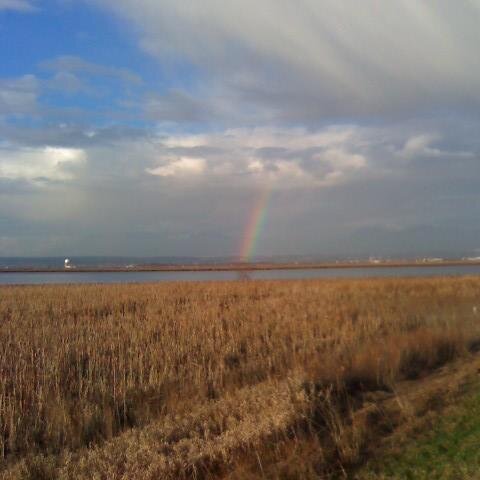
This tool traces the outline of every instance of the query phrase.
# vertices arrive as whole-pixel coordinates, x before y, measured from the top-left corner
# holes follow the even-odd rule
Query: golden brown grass
[[[335,446],[335,457],[342,463],[356,462],[363,446],[361,429],[350,429],[359,392],[394,390],[398,380],[415,378],[478,347],[480,336],[480,296],[480,279],[474,278],[429,279],[338,280],[207,283],[180,283],[143,285],[0,287],[0,458],[0,478],[125,479],[186,478],[225,474],[241,457],[255,458],[261,472],[264,447],[278,448],[302,432],[327,434]]]

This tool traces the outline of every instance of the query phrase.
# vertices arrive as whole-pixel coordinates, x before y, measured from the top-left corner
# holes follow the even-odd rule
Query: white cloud
[[[37,10],[37,8],[30,1],[26,0],[0,0],[0,10],[9,10],[21,12],[33,12]]]
[[[323,153],[313,158],[320,160],[325,161],[334,166],[342,168],[346,168],[357,169],[365,167],[367,164],[367,159],[363,155],[356,153],[351,153],[344,150],[341,148],[336,147],[328,149]]]
[[[147,169],[147,172],[153,175],[165,177],[181,176],[181,177],[193,175],[198,175],[204,172],[206,164],[205,159],[201,158],[184,157],[179,159],[173,159],[164,165],[151,169]]]
[[[247,166],[247,170],[254,173],[260,173],[264,171],[264,168],[263,163],[256,159],[253,159],[253,160],[249,162]]]
[[[277,187],[322,186],[333,185],[346,180],[359,171],[368,168],[368,160],[363,152],[368,139],[361,128],[350,126],[324,128],[313,133],[301,128],[252,128],[229,129],[223,132],[197,134],[172,135],[163,139],[160,148],[164,164],[146,169],[148,174],[161,176],[194,177],[204,180],[221,177],[235,183],[246,185],[266,181]],[[183,156],[176,157],[171,154],[177,151],[182,152]],[[195,157],[192,152],[202,152],[202,158]]]
[[[427,134],[421,134],[410,137],[405,143],[403,149],[399,152],[401,156],[408,158],[417,158],[421,157],[440,158],[452,157],[459,158],[470,158],[474,156],[473,152],[458,151],[451,151],[443,150],[437,147],[434,147],[433,144],[441,140],[441,136],[435,133],[429,133]]]
[[[40,182],[44,180],[51,181],[60,181],[71,180],[75,177],[73,169],[86,161],[86,154],[82,149],[50,147],[49,146],[40,148],[0,149],[0,178]]]
[[[407,140],[401,152],[404,156],[409,157],[424,153],[427,151],[436,151],[429,146],[440,137],[436,134],[422,134],[411,137]]]

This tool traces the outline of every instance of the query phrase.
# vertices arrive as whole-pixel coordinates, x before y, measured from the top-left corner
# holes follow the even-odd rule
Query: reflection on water
[[[19,273],[0,273],[0,285],[31,284],[72,284],[95,283],[128,283],[174,281],[205,281],[277,279],[348,278],[395,277],[455,276],[462,275],[480,275],[480,265],[460,265],[458,266],[425,266],[350,268],[304,269],[291,270],[285,269],[246,271],[220,271],[168,272],[69,272],[47,273],[42,272],[32,273],[23,272]]]

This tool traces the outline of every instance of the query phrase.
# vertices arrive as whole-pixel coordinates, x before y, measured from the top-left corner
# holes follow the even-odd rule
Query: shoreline
[[[57,267],[33,268],[26,267],[4,268],[0,268],[0,273],[89,273],[112,273],[145,272],[198,272],[221,271],[243,271],[280,270],[309,270],[332,269],[365,268],[390,268],[413,267],[434,267],[457,266],[480,266],[480,261],[458,260],[450,261],[409,261],[359,262],[293,263],[241,263],[219,264],[181,265],[142,265],[130,267],[125,266],[87,267],[81,267],[61,268]]]

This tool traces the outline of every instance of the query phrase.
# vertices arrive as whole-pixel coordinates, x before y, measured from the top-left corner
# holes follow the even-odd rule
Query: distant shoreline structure
[[[73,273],[87,272],[91,273],[102,272],[184,272],[207,271],[247,271],[270,270],[299,270],[361,268],[404,267],[439,267],[443,266],[480,265],[480,258],[453,260],[445,260],[437,258],[414,260],[383,260],[377,259],[328,262],[291,262],[285,263],[277,262],[237,262],[218,264],[209,263],[201,264],[154,264],[95,267],[85,266],[75,266],[74,268],[56,267],[0,267],[0,273]]]

